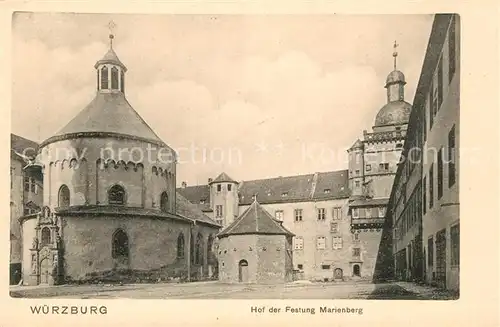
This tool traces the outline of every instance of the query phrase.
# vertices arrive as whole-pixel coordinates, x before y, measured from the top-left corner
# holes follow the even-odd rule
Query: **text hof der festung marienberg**
[[[363,315],[363,308],[345,307],[323,306],[313,307],[315,306],[302,307],[284,306],[278,307],[254,306],[250,306],[250,312],[252,313],[263,314],[267,313],[274,314],[284,313],[289,314],[310,314],[315,315],[316,313],[325,314],[348,314],[352,315],[354,314],[359,315]]]

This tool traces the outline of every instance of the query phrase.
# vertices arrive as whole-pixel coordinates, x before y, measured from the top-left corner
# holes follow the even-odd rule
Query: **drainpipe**
[[[189,230],[187,240],[187,250],[188,248],[186,259],[187,257],[187,282],[190,282],[191,280],[191,240],[193,228],[195,224],[195,221],[193,221],[193,223],[189,225]],[[186,245],[185,248],[186,250]]]

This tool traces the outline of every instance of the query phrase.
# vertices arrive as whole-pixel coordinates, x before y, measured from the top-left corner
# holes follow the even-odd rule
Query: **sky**
[[[397,68],[406,75],[405,100],[412,103],[432,25],[433,15],[168,15],[29,13],[18,13],[13,16],[12,133],[40,142],[55,134],[92,100],[96,93],[94,64],[108,51],[109,21],[115,22],[113,46],[120,59],[128,68],[126,76],[126,98],[159,137],[179,153],[177,185],[184,181],[189,185],[206,184],[207,179],[224,171],[238,181],[346,169],[346,151],[366,130],[370,131],[377,113],[386,102],[385,78],[393,68],[393,44],[397,39],[398,47]]]

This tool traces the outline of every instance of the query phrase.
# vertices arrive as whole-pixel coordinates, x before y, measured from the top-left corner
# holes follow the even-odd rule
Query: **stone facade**
[[[459,90],[460,68],[459,35],[460,27],[458,15],[436,15],[433,25],[419,83],[416,92],[413,111],[410,119],[404,155],[410,159],[400,165],[393,188],[387,217],[392,223],[394,261],[396,278],[406,280],[415,280],[453,290],[459,289],[459,186]]]
[[[233,235],[220,240],[218,252],[220,273],[219,278],[220,282],[233,283],[239,282],[256,283],[282,283],[292,281],[292,273],[293,265],[291,255],[286,255],[291,252],[291,238],[286,238],[280,235]],[[241,270],[247,270],[246,273]]]
[[[434,53],[441,53],[441,60],[434,60],[428,69],[435,72],[432,76],[432,85],[437,85],[434,89],[427,92],[425,107],[426,131],[424,141],[424,154],[428,155],[423,164],[423,174],[426,181],[425,194],[427,207],[423,216],[423,245],[427,258],[425,266],[426,282],[453,290],[459,290],[460,239],[459,218],[459,189],[460,181],[459,177],[460,165],[459,155],[460,143],[460,126],[459,122],[460,102],[460,19],[458,15],[443,15],[435,20],[433,28],[438,35],[440,30],[446,29],[446,35],[433,42]],[[442,91],[442,103],[431,103],[431,92],[435,92],[433,98],[439,98],[436,94]],[[438,156],[440,148],[444,156],[441,168],[438,162]],[[438,83],[440,68],[442,76],[442,84]],[[453,65],[450,61],[450,53],[454,54]],[[442,183],[442,194],[438,191]],[[430,177],[432,168],[434,178]],[[450,46],[450,38],[454,39]],[[426,56],[431,56],[430,50]],[[434,105],[435,109],[429,110]]]

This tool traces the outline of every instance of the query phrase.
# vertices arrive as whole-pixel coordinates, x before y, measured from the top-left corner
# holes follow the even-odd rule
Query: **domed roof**
[[[404,124],[408,123],[412,106],[408,102],[404,101],[392,101],[383,106],[378,113],[375,120],[375,126],[393,125],[400,124]]]
[[[399,83],[401,83],[406,84],[404,75],[401,71],[397,70],[393,70],[387,77],[386,82],[386,86],[390,84]]]
[[[132,107],[126,99],[124,94],[120,92],[108,93],[103,93],[99,92],[93,100],[63,128],[52,137],[43,143],[49,143],[53,140],[68,134],[96,132],[115,133],[123,135],[127,135],[163,144],[160,139],[140,116]]]

